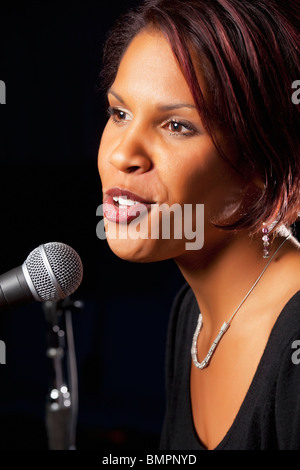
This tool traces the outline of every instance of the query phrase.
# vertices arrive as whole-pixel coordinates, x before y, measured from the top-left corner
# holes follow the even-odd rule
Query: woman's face
[[[228,233],[214,227],[210,219],[228,220],[240,204],[245,187],[243,182],[218,153],[209,134],[205,130],[188,86],[168,44],[161,32],[143,31],[132,40],[122,59],[115,80],[108,93],[110,116],[103,133],[99,149],[98,162],[103,191],[103,205],[108,243],[117,256],[127,260],[145,262],[188,256],[199,256],[200,251],[214,249],[215,244],[223,241]],[[204,206],[204,245],[202,250],[188,249],[183,223],[184,215],[191,217],[194,231],[199,237],[203,226],[203,222],[199,215],[199,204]],[[163,236],[162,216],[160,210],[163,206],[166,210],[177,207],[178,211],[172,220],[170,233]],[[174,226],[181,225],[183,236],[174,237]],[[205,82],[199,74],[200,84],[205,93]],[[160,237],[157,236],[157,222],[160,228]],[[144,234],[140,236],[130,235],[139,233],[139,229]]]

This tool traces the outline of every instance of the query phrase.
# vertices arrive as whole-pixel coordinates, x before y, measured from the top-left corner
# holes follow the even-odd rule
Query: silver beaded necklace
[[[221,339],[228,329],[232,320],[242,305],[251,293],[261,278],[271,262],[277,253],[288,239],[292,235],[288,235],[273,254],[255,282],[245,296],[234,312],[231,316],[229,320],[223,324],[217,336],[213,342],[210,348],[206,357],[202,362],[198,362],[197,355],[197,342],[200,331],[202,327],[202,316],[200,312],[197,325],[193,338],[191,352],[192,357],[194,365],[199,369],[203,369],[208,366],[217,346]]]

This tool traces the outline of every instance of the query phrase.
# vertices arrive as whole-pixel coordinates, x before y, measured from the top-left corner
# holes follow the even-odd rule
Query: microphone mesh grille
[[[65,244],[57,242],[43,244],[51,268],[63,294],[64,298],[72,294],[79,286],[82,280],[83,270],[81,259],[75,250],[69,246]],[[33,285],[41,300],[60,300],[63,296],[58,292],[43,260],[40,247],[38,247],[30,253],[25,261],[26,266]]]

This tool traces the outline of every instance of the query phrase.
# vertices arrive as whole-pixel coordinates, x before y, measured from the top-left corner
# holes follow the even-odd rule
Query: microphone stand
[[[57,301],[47,301],[43,303],[43,308],[47,325],[47,344],[46,355],[52,362],[52,373],[50,389],[46,402],[46,425],[48,437],[49,450],[76,450],[76,432],[78,408],[78,394],[77,371],[72,322],[72,310],[80,310],[84,307],[82,301],[71,301],[69,297],[65,299]]]

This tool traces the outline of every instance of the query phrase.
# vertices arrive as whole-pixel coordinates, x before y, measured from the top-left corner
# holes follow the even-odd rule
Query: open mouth
[[[141,197],[129,191],[123,189],[117,188],[112,188],[106,192],[103,201],[103,211],[105,216],[107,220],[118,223],[128,223],[140,216],[149,211],[151,207],[152,201],[148,201]]]
[[[118,207],[122,207],[127,206],[125,207],[130,207],[134,205],[139,204],[139,202],[135,200],[125,198],[121,196],[113,196],[113,200],[115,205]]]

